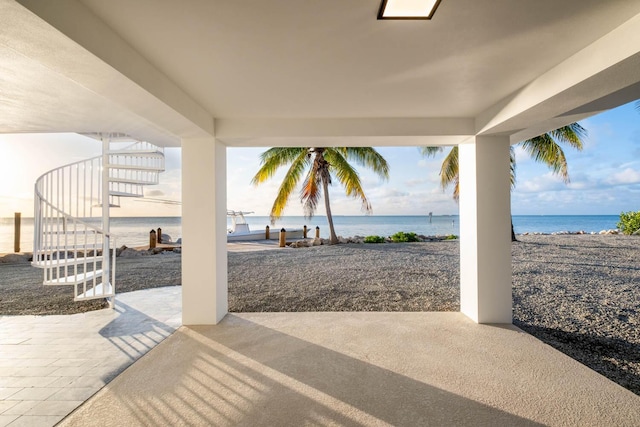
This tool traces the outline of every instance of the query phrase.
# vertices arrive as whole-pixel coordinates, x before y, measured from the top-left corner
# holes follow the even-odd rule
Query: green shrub
[[[391,236],[392,241],[395,242],[418,242],[419,240],[415,232],[398,232]]]
[[[625,234],[630,235],[640,230],[640,211],[635,212],[629,211],[631,212],[622,212],[620,215],[620,220],[617,225],[618,229]]]
[[[451,234],[447,236],[446,235],[445,240],[454,240],[458,239],[458,236],[453,234]]]
[[[370,235],[372,236],[366,236],[364,240],[364,243],[383,243],[385,242],[385,238],[384,237],[375,235]]]

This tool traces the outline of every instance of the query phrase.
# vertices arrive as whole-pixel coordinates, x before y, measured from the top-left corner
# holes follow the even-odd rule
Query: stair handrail
[[[82,218],[88,218],[86,216],[82,217],[74,216],[72,212],[67,212],[56,206],[47,198],[42,193],[42,188],[44,179],[58,171],[78,165],[89,163],[94,161],[98,161],[102,159],[102,155],[98,155],[90,158],[63,165],[50,170],[44,173],[37,178],[34,187],[34,193],[36,196],[36,206],[38,206],[38,202],[42,202],[47,205],[53,210],[61,214],[67,219],[72,219],[96,231],[100,234],[103,234],[107,236],[112,236],[112,233],[107,233],[99,227],[82,220]],[[39,220],[40,216],[33,215],[35,220]],[[92,215],[87,216],[91,219]],[[35,232],[33,236],[37,236]]]
[[[89,280],[86,275],[88,271],[98,272],[98,252],[102,251],[101,260],[112,265],[107,277],[103,271],[102,283],[114,283],[115,275],[115,238],[99,226],[89,223],[86,218],[93,218],[93,204],[96,199],[103,200],[101,188],[102,172],[101,155],[63,165],[48,171],[38,177],[34,186],[34,232],[33,265],[44,269],[44,283],[73,273],[77,278],[80,271],[84,273],[84,280],[74,285],[74,297],[80,294],[91,294],[95,297],[101,296],[96,290],[96,274]],[[77,261],[69,264],[69,251],[73,254],[71,259]],[[92,282],[90,288],[86,287],[88,282]],[[78,266],[82,266],[82,270],[78,270]]]

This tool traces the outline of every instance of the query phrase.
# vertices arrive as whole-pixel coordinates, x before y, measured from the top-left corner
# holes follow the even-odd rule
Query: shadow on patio
[[[477,325],[458,313],[252,313],[228,315],[218,326],[183,327],[118,377],[60,425],[81,425],[100,418],[105,424],[186,425],[530,425],[553,424],[631,425],[640,422],[640,398],[515,328]]]

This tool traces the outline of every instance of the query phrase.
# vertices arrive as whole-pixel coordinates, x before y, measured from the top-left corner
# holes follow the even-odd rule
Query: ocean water
[[[334,216],[334,223],[337,234],[345,237],[359,235],[363,236],[374,235],[388,236],[399,231],[412,232],[427,235],[459,235],[459,216],[433,216],[430,220],[429,216],[375,216]],[[619,219],[618,215],[567,216],[562,215],[515,215],[513,219],[515,232],[519,234],[526,232],[550,233],[564,231],[573,231],[598,232],[605,229],[614,229]],[[138,246],[147,245],[149,241],[149,231],[161,227],[163,234],[168,234],[174,241],[181,236],[181,217],[116,217],[111,219],[111,231],[117,236],[117,245]],[[269,218],[265,216],[246,215],[247,222],[252,230],[264,229],[267,224],[274,230],[284,228],[300,228],[304,225],[308,226],[312,237],[316,226],[320,227],[320,236],[327,238],[328,234],[326,216],[316,216],[310,220],[295,216],[284,217],[273,226],[269,224]],[[0,218],[0,253],[13,252],[14,240],[14,218]],[[33,218],[22,218],[21,235],[21,251],[28,252],[32,251],[33,231]],[[228,228],[232,221],[228,218]]]

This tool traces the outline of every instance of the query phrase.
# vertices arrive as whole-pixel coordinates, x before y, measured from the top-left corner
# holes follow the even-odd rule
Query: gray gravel
[[[572,235],[568,236],[519,236],[520,241],[512,245],[514,324],[552,346],[640,395],[640,237],[626,236]],[[347,311],[351,310],[420,311],[459,311],[459,242],[445,242],[367,245],[345,245],[229,254],[229,294],[231,311]]]
[[[513,282],[514,324],[552,346],[634,392],[640,395],[640,236],[521,236],[521,242],[513,245]]]
[[[459,311],[459,272],[457,266],[457,242],[448,241],[436,243],[388,244],[358,244],[275,250],[229,254],[229,278],[230,310],[236,312],[269,311]]]

